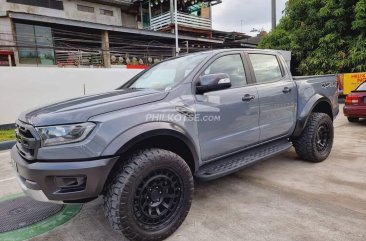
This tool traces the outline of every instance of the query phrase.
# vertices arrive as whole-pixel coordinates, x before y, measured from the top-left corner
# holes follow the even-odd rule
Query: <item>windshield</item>
[[[363,83],[358,87],[356,91],[366,91],[366,82]]]
[[[208,53],[199,53],[190,55],[165,61],[149,69],[140,76],[128,83],[124,88],[149,89],[161,90],[165,90],[171,88],[183,80],[187,76],[191,73],[193,69],[207,57]]]

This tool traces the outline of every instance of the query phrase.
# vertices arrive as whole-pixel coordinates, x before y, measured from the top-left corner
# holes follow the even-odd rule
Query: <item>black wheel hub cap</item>
[[[317,150],[321,152],[325,151],[328,148],[330,140],[330,129],[328,125],[326,124],[321,124],[318,129],[318,130],[316,138]]]
[[[176,173],[167,169],[161,169],[152,172],[146,177],[143,180],[138,187],[134,199],[134,210],[135,216],[140,223],[148,226],[148,228],[153,228],[170,221],[174,217],[174,213],[181,204],[182,200],[182,181]]]

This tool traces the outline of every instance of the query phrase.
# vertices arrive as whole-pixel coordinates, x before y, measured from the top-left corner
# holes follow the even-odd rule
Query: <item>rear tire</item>
[[[194,187],[193,178],[189,167],[183,159],[172,152],[160,149],[145,149],[133,155],[128,159],[127,163],[119,168],[106,188],[106,192],[104,196],[104,206],[105,214],[114,229],[121,232],[124,236],[130,240],[162,240],[170,236],[182,223],[185,219],[190,209],[191,205]]]
[[[334,129],[332,120],[327,114],[321,113],[312,113],[302,134],[298,138],[294,139],[293,143],[296,151],[299,157],[303,160],[316,163],[324,161],[329,155],[331,151],[333,145],[334,133]]]
[[[359,120],[359,118],[355,117],[348,117],[348,119],[347,117],[348,121],[352,123],[360,121]]]

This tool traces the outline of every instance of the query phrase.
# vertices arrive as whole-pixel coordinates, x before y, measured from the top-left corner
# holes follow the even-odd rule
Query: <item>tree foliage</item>
[[[321,74],[336,73],[357,72],[366,71],[366,0],[288,0],[286,7],[285,12],[277,28],[262,39],[259,45],[260,48],[266,48],[286,50],[292,51],[294,67],[292,66],[296,73],[303,74]]]

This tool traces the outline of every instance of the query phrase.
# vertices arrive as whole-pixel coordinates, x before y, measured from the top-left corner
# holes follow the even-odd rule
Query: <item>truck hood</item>
[[[131,107],[158,101],[163,99],[169,94],[165,92],[153,90],[131,89],[125,89],[121,90],[116,90],[111,92],[82,97],[68,100],[49,105],[24,112],[20,115],[19,120],[23,122],[31,124],[34,126],[41,126],[58,125],[87,122],[89,118],[94,116]]]

